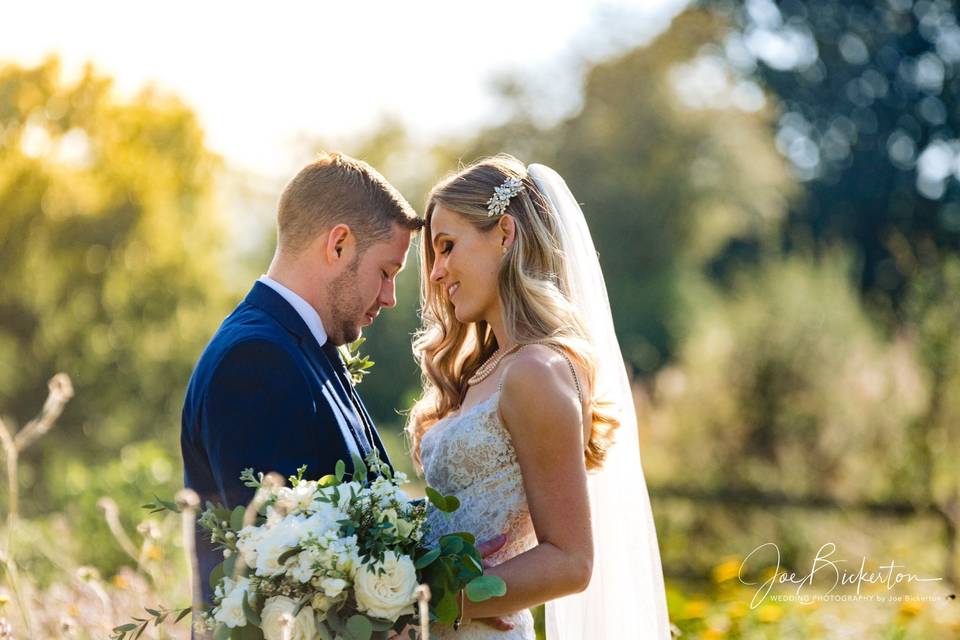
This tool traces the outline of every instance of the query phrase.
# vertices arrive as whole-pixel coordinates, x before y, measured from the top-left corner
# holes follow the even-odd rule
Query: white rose
[[[245,626],[247,622],[243,609],[243,601],[247,594],[249,583],[248,578],[242,578],[235,583],[231,579],[227,578],[224,583],[224,590],[226,594],[214,615],[215,620],[231,628]]]
[[[313,609],[309,606],[304,606],[294,619],[293,614],[297,606],[296,601],[284,596],[276,596],[266,600],[265,605],[261,613],[261,627],[265,640],[285,640],[283,618],[287,616],[294,621],[287,639],[292,640],[315,640],[319,637],[317,632]]]
[[[383,562],[379,567],[384,571],[379,576],[377,569],[367,565],[358,568],[354,582],[354,589],[359,610],[375,617],[394,621],[401,615],[412,611],[411,606],[415,600],[415,590],[418,584],[414,564],[408,556],[400,556],[391,550],[385,553]]]
[[[271,577],[283,572],[285,568],[279,564],[279,557],[290,549],[298,545],[303,537],[304,531],[302,518],[294,516],[288,516],[273,527],[265,530],[260,538],[256,561],[256,575],[263,577]]]

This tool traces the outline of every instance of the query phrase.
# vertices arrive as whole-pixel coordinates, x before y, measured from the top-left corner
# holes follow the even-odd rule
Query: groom
[[[364,458],[375,448],[388,463],[386,452],[336,347],[355,341],[382,309],[396,306],[395,279],[404,266],[411,237],[424,224],[400,193],[367,163],[337,153],[325,155],[300,171],[285,188],[278,204],[278,248],[267,273],[258,280],[241,304],[227,317],[201,355],[190,380],[182,413],[181,446],[185,472],[185,485],[198,493],[202,504],[208,500],[231,507],[249,502],[254,492],[238,479],[244,467],[264,472],[275,471],[285,478],[305,464],[311,477],[333,472],[337,460],[350,461],[352,453]],[[211,602],[210,572],[223,558],[204,535],[198,535],[197,551],[204,602]]]

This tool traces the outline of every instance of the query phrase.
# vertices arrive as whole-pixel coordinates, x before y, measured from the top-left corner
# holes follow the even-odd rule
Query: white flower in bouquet
[[[314,595],[311,601],[311,605],[320,619],[324,619],[327,611],[335,605],[338,605],[346,599],[349,594],[347,590],[349,584],[345,579],[325,577],[315,579],[312,584],[319,590]]]
[[[257,559],[257,550],[265,529],[254,525],[249,525],[238,531],[236,545],[238,550],[244,563],[249,567],[255,567]]]
[[[312,507],[313,511],[306,520],[305,525],[305,529],[312,535],[320,535],[330,531],[338,531],[340,527],[339,521],[347,518],[347,514],[331,504],[330,503],[317,503]]]
[[[359,550],[357,544],[357,537],[353,535],[341,538],[336,531],[330,531],[314,539],[307,541],[306,546],[315,547],[318,551],[318,564],[333,572],[348,576],[352,575],[355,568],[360,565]]]
[[[358,481],[350,481],[334,486],[321,489],[324,494],[335,501],[337,508],[343,511],[347,510],[353,500],[353,496],[362,496],[368,494],[369,490],[364,488]]]
[[[348,581],[338,578],[332,578],[328,577],[321,580],[319,586],[323,588],[325,595],[330,598],[337,598],[349,585]]]
[[[401,615],[412,612],[412,605],[416,598],[415,591],[418,584],[414,562],[407,556],[400,556],[393,551],[386,551],[383,562],[375,566],[363,565],[358,568],[354,581],[355,596],[359,610],[372,616],[388,620],[395,620]]]
[[[311,581],[315,573],[315,568],[320,558],[319,550],[315,547],[308,547],[299,553],[296,558],[296,562],[292,567],[288,567],[288,575],[293,579],[301,583],[306,583]]]
[[[261,627],[265,640],[317,640],[318,634],[313,609],[309,606],[304,606],[294,619],[294,612],[298,606],[296,601],[284,596],[276,596],[266,600],[264,607],[261,613]],[[288,616],[293,619],[292,628],[288,636],[284,636],[284,616]]]
[[[272,527],[266,527],[259,540],[259,547],[256,554],[256,575],[263,577],[271,577],[282,573],[285,569],[279,562],[280,556],[299,544],[305,533],[304,520],[301,516],[288,516]]]
[[[218,585],[216,595],[223,596],[214,614],[214,618],[217,622],[221,622],[229,627],[238,627],[246,625],[246,617],[243,611],[243,601],[247,594],[249,583],[248,578],[242,578],[235,582],[230,577],[225,577],[222,583]]]
[[[372,483],[370,489],[371,494],[376,500],[379,507],[384,509],[408,503],[410,498],[393,482],[383,477],[378,477]]]
[[[275,491],[276,499],[273,505],[275,511],[282,515],[293,513],[301,513],[311,510],[317,495],[317,483],[313,481],[301,480],[295,487],[280,487]]]
[[[402,538],[406,538],[414,530],[415,526],[414,524],[399,515],[395,508],[388,508],[383,511],[381,515],[385,517],[389,523],[393,525],[397,532],[397,535]]]

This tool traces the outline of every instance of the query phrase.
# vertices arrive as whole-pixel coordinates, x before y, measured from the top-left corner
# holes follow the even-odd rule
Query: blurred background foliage
[[[736,583],[737,561],[765,541],[779,544],[783,565],[805,572],[819,545],[834,541],[845,559],[898,560],[913,574],[944,577],[946,593],[956,589],[960,516],[960,229],[960,10],[954,1],[716,0],[690,7],[650,44],[583,64],[578,108],[560,118],[543,118],[546,78],[505,76],[497,84],[503,119],[479,132],[426,143],[389,118],[363,139],[302,139],[305,148],[341,150],[377,166],[420,209],[434,180],[483,155],[506,152],[557,168],[584,206],[603,264],[623,352],[634,377],[643,451],[670,591],[671,618],[690,637],[910,637],[949,637],[959,629],[955,600],[929,604],[807,607],[769,603],[756,610],[745,607],[753,592]],[[145,518],[138,504],[179,487],[179,409],[193,363],[219,323],[267,265],[274,248],[272,209],[282,186],[236,172],[207,150],[197,118],[175,97],[147,89],[130,101],[113,97],[110,80],[91,68],[79,79],[65,81],[54,58],[35,68],[0,68],[0,266],[0,412],[9,423],[23,424],[37,412],[48,377],[61,369],[72,376],[77,393],[56,429],[21,460],[21,489],[31,534],[23,536],[23,563],[42,586],[56,573],[50,558],[34,550],[53,536],[73,540],[70,557],[109,576],[131,562],[112,539],[96,504],[109,493],[129,531]],[[416,266],[400,276],[397,308],[379,318],[364,348],[377,363],[361,390],[400,465],[408,463],[400,425],[420,385],[410,352],[410,334],[418,327]]]

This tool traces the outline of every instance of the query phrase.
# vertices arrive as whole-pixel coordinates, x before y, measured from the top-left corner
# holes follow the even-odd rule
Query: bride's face
[[[500,226],[484,231],[471,224],[462,216],[439,205],[433,212],[430,223],[431,240],[435,257],[430,276],[431,281],[442,286],[441,295],[447,297],[454,306],[456,320],[465,323],[494,319],[501,310],[497,284],[497,277],[504,251],[505,234]]]

